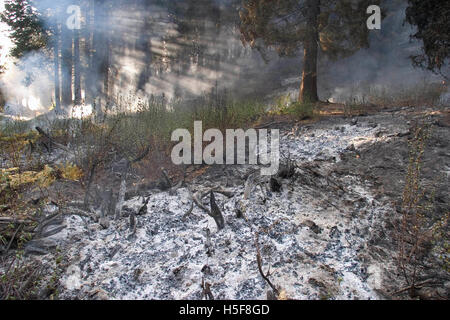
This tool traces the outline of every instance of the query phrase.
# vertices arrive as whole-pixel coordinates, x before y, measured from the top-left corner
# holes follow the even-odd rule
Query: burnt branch
[[[259,272],[262,277],[268,284],[271,288],[277,297],[279,296],[279,291],[276,287],[270,280],[269,278],[270,274],[270,267],[266,275],[263,271],[262,264],[262,259],[260,251],[259,242],[259,236],[256,232],[255,235],[255,245],[257,252],[257,260],[258,268]]]
[[[164,169],[162,169],[162,173],[164,180],[166,183],[168,187],[168,189],[170,189],[174,186],[173,185],[170,179],[166,170]]]
[[[68,153],[74,153],[65,146],[63,145],[58,143],[46,133],[39,127],[35,127],[36,131],[37,130],[41,137],[43,141],[43,142],[48,150],[49,151],[51,145],[52,147],[52,145]]]
[[[140,155],[133,160],[129,162],[131,163],[129,164],[134,164],[139,162],[143,160],[150,152],[150,147],[148,146],[141,155]]]
[[[214,297],[211,291],[211,284],[207,282],[206,283],[203,277],[202,280],[202,298],[204,297],[209,300],[214,300]]]
[[[210,201],[211,211],[209,214],[215,221],[217,225],[219,230],[223,229],[225,226],[225,222],[222,214],[220,209],[217,204],[215,199],[214,192],[212,191],[210,191]]]

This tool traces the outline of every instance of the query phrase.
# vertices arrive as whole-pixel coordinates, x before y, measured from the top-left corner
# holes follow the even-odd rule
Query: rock
[[[358,118],[353,118],[351,121],[351,125],[354,126],[356,126],[358,123]]]

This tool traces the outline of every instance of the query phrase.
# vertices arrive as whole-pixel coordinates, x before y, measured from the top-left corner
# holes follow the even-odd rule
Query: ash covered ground
[[[60,272],[58,290],[60,299],[205,299],[205,289],[216,299],[268,299],[271,289],[258,271],[257,252],[259,248],[264,272],[270,269],[270,280],[286,299],[396,299],[394,292],[402,287],[402,279],[396,267],[396,249],[393,243],[393,217],[397,215],[408,161],[408,140],[411,134],[410,128],[418,119],[427,121],[432,126],[432,135],[425,154],[424,173],[425,185],[437,189],[435,214],[448,212],[448,190],[450,166],[448,110],[423,110],[419,112],[412,108],[402,108],[354,118],[330,117],[311,124],[280,124],[282,153],[294,161],[295,171],[278,180],[281,186],[279,192],[270,191],[269,180],[257,176],[258,166],[215,166],[202,168],[204,172],[178,188],[165,191],[153,188],[124,202],[123,218],[102,220],[94,214],[90,217],[63,211],[59,223],[48,228],[64,227],[61,231],[48,237],[32,240],[28,245],[29,259],[53,267],[56,256],[63,256],[63,268]],[[192,201],[192,193],[200,194],[211,189],[225,191],[214,193],[225,220],[225,228],[219,231],[214,220]],[[434,297],[448,297],[450,280],[434,262],[431,254],[427,271],[441,280],[430,294]],[[58,249],[42,255],[35,254],[41,247]],[[65,210],[49,204],[48,215]],[[205,207],[209,207],[210,200],[208,195],[202,199]]]

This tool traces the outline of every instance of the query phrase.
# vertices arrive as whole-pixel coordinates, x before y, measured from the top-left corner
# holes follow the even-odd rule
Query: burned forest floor
[[[16,157],[5,157],[6,148],[2,149],[2,181],[0,215],[0,282],[0,298],[35,299],[379,299],[448,299],[450,293],[449,234],[450,114],[448,108],[425,108],[401,107],[348,116],[330,113],[312,121],[295,121],[282,117],[258,124],[259,127],[280,129],[281,165],[279,173],[273,177],[260,176],[258,165],[212,166],[203,165],[175,168],[159,160],[148,175],[149,156],[145,146],[132,157],[123,159],[103,153],[108,160],[96,167],[92,162],[83,170],[73,164],[75,150],[63,141],[56,141],[42,132],[29,133]],[[40,160],[26,170],[20,168],[26,158],[33,163],[33,154],[44,145]],[[219,228],[212,216],[218,209],[223,217],[225,227]]]

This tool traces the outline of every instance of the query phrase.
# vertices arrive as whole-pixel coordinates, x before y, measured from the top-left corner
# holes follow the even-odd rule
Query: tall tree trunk
[[[145,18],[144,26],[143,30],[140,30],[140,36],[137,41],[138,42],[136,46],[138,51],[139,50],[145,53],[142,68],[140,72],[137,89],[140,90],[145,90],[145,86],[151,76],[152,52],[150,30],[151,26],[149,21],[149,17]],[[143,8],[146,10],[149,8],[145,7]]]
[[[110,75],[111,53],[111,32],[108,30],[105,35],[104,44],[104,52],[105,54],[103,63],[102,67],[103,81],[103,92],[105,99],[106,104],[108,107],[110,95],[110,86],[109,88],[110,80]]]
[[[318,43],[319,39],[318,28],[318,17],[320,13],[320,0],[306,0],[307,12],[307,20],[308,30],[304,44],[304,51],[303,66],[302,81],[300,90],[299,101],[302,102],[318,102],[317,77]]]
[[[102,8],[101,7],[102,1],[98,0],[93,0],[93,19],[92,23],[93,29],[92,54],[92,72],[91,76],[96,78],[92,79],[93,85],[92,90],[93,88],[94,99],[98,97],[101,93],[102,89],[99,83],[98,75],[100,75],[100,67],[102,58],[101,47],[102,30],[103,24],[101,12]]]
[[[60,89],[61,91],[60,84],[60,61],[59,40],[60,40],[59,33],[59,25],[57,21],[56,20],[54,27],[54,37],[53,41],[54,47],[54,82],[55,92],[54,90],[55,96],[55,111],[57,114],[61,112],[61,94]]]
[[[66,24],[62,22],[62,40],[61,44],[62,60],[62,103],[63,107],[69,107],[72,103],[72,88],[73,66],[73,31],[69,30]]]
[[[92,0],[87,0],[85,6],[85,16],[84,41],[84,54],[85,58],[84,77],[85,100],[86,104],[92,104],[94,96],[93,93],[93,88],[94,84],[92,75],[94,74],[93,64],[92,45],[92,16],[91,18],[92,10]]]
[[[108,17],[107,8],[108,4],[103,0],[94,0],[94,27],[93,44],[93,70],[97,78],[93,80],[95,83],[95,87],[94,92],[95,98],[101,97],[107,100],[107,97],[109,89],[108,83],[109,69],[109,38]]]
[[[80,34],[79,30],[74,30],[74,54],[73,56],[74,60],[73,65],[74,63],[74,100],[75,104],[81,104],[82,99],[81,90],[81,73],[80,52]]]

